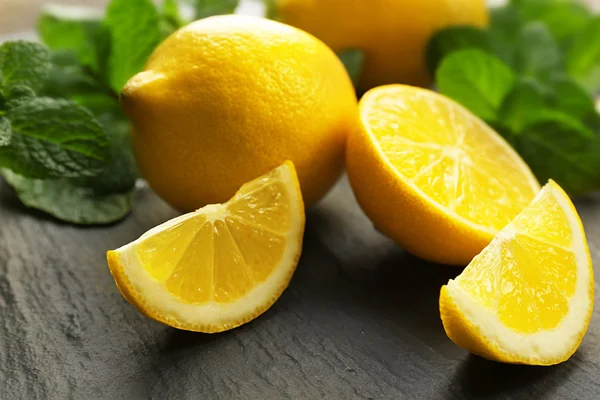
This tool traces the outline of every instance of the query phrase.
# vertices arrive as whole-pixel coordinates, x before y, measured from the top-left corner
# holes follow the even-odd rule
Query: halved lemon
[[[441,288],[440,313],[446,333],[457,345],[488,359],[510,363],[549,365],[565,361],[576,351],[586,331],[593,311],[594,281],[591,258],[580,218],[566,193],[551,180],[527,208],[499,233],[496,237],[466,268],[458,277]]]
[[[108,263],[117,286],[125,298],[147,316],[175,328],[210,333],[231,329],[252,320],[269,308],[287,287],[299,260],[305,223],[304,205],[296,172],[292,162],[286,161],[283,165],[244,185],[227,203],[211,205],[173,219],[148,231],[137,240],[107,254]]]
[[[429,90],[401,85],[390,85],[373,89],[364,95],[360,103],[361,128],[350,135],[347,150],[347,170],[353,190],[361,207],[379,230],[419,257],[440,263],[465,265],[491,241],[496,233],[514,218],[534,197],[541,187],[528,167],[514,150],[494,131],[482,121],[456,102]]]

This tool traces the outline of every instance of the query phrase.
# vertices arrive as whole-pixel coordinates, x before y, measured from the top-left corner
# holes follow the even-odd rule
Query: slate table
[[[210,335],[178,331],[145,318],[123,299],[115,286],[105,260],[105,252],[135,239],[148,229],[178,214],[146,188],[139,191],[134,212],[125,220],[112,226],[89,228],[69,226],[23,207],[8,186],[0,181],[0,399],[7,399],[313,399],[460,399],[471,398],[510,399],[600,399],[600,324],[598,299],[592,323],[580,349],[567,363],[553,367],[505,366],[473,356],[454,345],[444,334],[438,311],[439,287],[461,271],[456,268],[432,264],[412,257],[376,232],[358,207],[345,177],[318,206],[308,212],[303,256],[289,288],[269,311],[245,326],[226,333]],[[594,261],[600,262],[600,194],[576,202],[585,224]]]

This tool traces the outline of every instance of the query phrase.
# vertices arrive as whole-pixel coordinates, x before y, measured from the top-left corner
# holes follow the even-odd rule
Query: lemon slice
[[[587,329],[593,309],[594,287],[592,264],[582,224],[574,207],[566,193],[551,180],[527,208],[499,233],[496,237],[466,268],[458,277],[442,287],[440,298],[440,313],[447,335],[458,345],[474,353],[489,359],[503,362],[542,365],[556,364],[566,360],[576,351]]]
[[[300,257],[305,223],[304,207],[296,172],[292,163],[287,161],[283,165],[244,185],[227,203],[211,205],[173,219],[148,231],[137,240],[107,254],[108,263],[117,286],[125,298],[147,316],[165,324],[181,329],[210,333],[232,329],[257,317],[272,305],[288,285]]]
[[[465,265],[491,241],[496,233],[508,223],[534,198],[540,187],[533,174],[517,153],[491,128],[459,104],[437,93],[419,88],[401,85],[390,85],[373,89],[364,95],[359,105],[362,128],[350,135],[347,152],[347,169],[352,187],[360,205],[379,230],[396,241],[407,250],[422,258],[440,263]]]

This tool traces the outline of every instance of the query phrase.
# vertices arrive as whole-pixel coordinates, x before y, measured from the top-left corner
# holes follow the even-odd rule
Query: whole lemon
[[[143,71],[129,80],[122,92],[122,104],[132,123],[132,141],[137,162],[143,176],[160,196],[177,209],[186,212],[209,204],[226,202],[241,185],[267,172],[289,159],[295,163],[307,207],[317,202],[337,180],[343,168],[346,136],[358,123],[357,100],[350,78],[335,54],[324,43],[307,33],[282,23],[254,17],[229,15],[206,18],[190,24],[173,33],[154,51]]]
[[[453,25],[466,25],[483,26],[487,24],[488,14],[485,0],[313,0],[276,0],[275,11],[281,21],[305,30],[320,38],[334,50],[359,49],[363,51],[365,56],[365,65],[359,84],[359,89],[366,90],[383,84],[398,83],[425,86],[432,82],[425,63],[425,49],[427,42],[434,32],[441,28]]]

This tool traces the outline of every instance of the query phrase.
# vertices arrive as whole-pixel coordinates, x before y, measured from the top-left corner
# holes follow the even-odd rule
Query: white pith
[[[458,214],[452,208],[444,206],[431,197],[409,179],[395,166],[391,162],[368,125],[365,125],[366,131],[375,147],[385,162],[391,170],[433,208],[451,216],[455,220],[463,224],[476,231],[480,231],[493,236],[499,232],[494,228],[476,223]],[[540,187],[539,183],[529,168],[512,147],[498,134],[489,128],[490,133],[489,138],[504,148],[507,152],[512,154],[515,161],[535,192],[539,191]],[[387,92],[395,93],[396,89],[393,86],[404,86],[402,85],[391,85],[387,88],[381,87],[375,90],[378,91],[370,96],[366,94],[361,101],[365,103],[361,110],[362,121],[366,121],[369,113],[377,97],[383,95]],[[416,145],[427,147],[439,147],[443,148],[446,154],[456,158],[460,158],[465,154],[464,150],[455,146],[444,146],[436,144],[415,142]],[[454,104],[458,109],[465,109],[459,104]],[[446,101],[451,101],[444,98],[441,98]],[[419,89],[424,91],[427,89]]]
[[[265,308],[265,303],[272,303],[289,281],[297,262],[301,250],[302,236],[304,228],[304,211],[300,193],[297,189],[293,172],[286,168],[280,168],[278,180],[287,187],[290,201],[290,230],[279,235],[286,238],[286,245],[283,256],[271,275],[263,282],[254,287],[248,294],[230,303],[209,302],[201,304],[191,304],[183,302],[165,288],[164,284],[151,277],[141,264],[136,254],[136,247],[146,239],[172,226],[201,214],[205,215],[208,222],[225,218],[228,212],[225,205],[211,205],[168,221],[146,232],[138,239],[116,250],[123,273],[132,289],[137,292],[134,299],[141,304],[144,309],[189,325],[210,325],[221,326],[235,323],[244,318],[256,314],[257,310]]]
[[[558,190],[553,182],[543,188],[538,197],[545,191],[550,191],[558,202],[566,215],[573,235],[573,245],[572,249],[577,263],[577,280],[574,294],[569,303],[569,311],[561,323],[554,329],[529,334],[518,332],[509,328],[501,322],[495,310],[486,308],[474,300],[471,295],[462,289],[459,282],[451,279],[447,285],[448,294],[466,319],[476,328],[485,339],[507,355],[518,355],[518,358],[534,360],[549,360],[562,357],[579,342],[582,333],[586,328],[588,316],[594,304],[589,297],[590,271],[590,261],[586,247],[585,235],[581,228],[578,217],[564,194]],[[497,242],[509,239],[515,232],[515,228],[510,223],[492,242],[489,246],[494,246]]]

